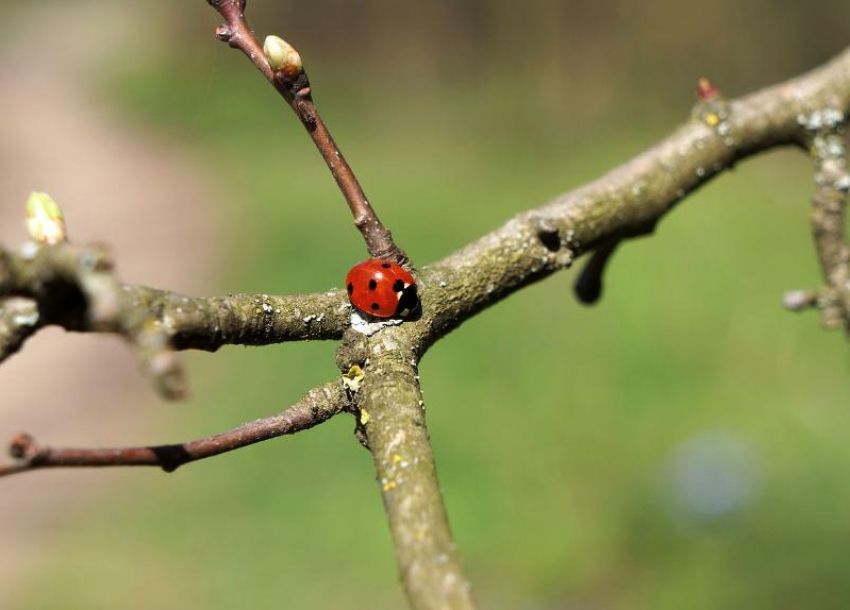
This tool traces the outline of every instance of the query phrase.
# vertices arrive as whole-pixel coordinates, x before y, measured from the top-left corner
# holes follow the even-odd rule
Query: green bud
[[[26,224],[31,239],[40,244],[54,245],[68,240],[64,217],[61,207],[46,193],[32,192],[26,203]]]
[[[276,72],[283,72],[286,77],[293,78],[302,72],[303,66],[301,58],[297,51],[288,43],[279,37],[272,35],[266,37],[263,48],[265,56],[272,70]]]

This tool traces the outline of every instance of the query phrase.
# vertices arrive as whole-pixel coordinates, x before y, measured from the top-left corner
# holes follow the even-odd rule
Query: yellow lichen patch
[[[361,425],[365,426],[369,421],[370,420],[370,416],[367,410],[361,408],[360,413],[360,421]]]
[[[397,487],[396,483],[393,481],[388,481],[388,482],[384,484],[382,488],[383,492],[387,492]]]
[[[401,456],[397,454],[395,454],[394,456],[393,454],[392,460],[394,464],[399,464],[402,460]]]
[[[705,121],[708,125],[713,127],[718,125],[720,122],[720,118],[716,113],[710,113],[705,116]]]
[[[365,377],[364,371],[357,365],[352,365],[348,372],[342,374],[343,383],[345,388],[353,392],[358,391],[361,383]]]

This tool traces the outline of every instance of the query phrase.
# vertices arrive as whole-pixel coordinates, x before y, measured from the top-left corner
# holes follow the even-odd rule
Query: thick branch
[[[324,293],[282,296],[253,294],[237,294],[224,297],[191,297],[167,291],[138,286],[125,285],[124,289],[132,307],[141,318],[155,321],[163,326],[170,337],[173,348],[179,350],[194,349],[214,351],[224,345],[240,345],[255,346],[307,340],[337,340],[349,325],[350,307],[344,291],[334,290]]]
[[[500,228],[423,270],[419,277],[423,306],[423,318],[410,329],[419,338],[419,353],[472,316],[527,285],[570,265],[575,258],[615,239],[643,234],[686,196],[743,158],[783,145],[804,146],[808,139],[807,121],[813,113],[828,110],[845,116],[850,108],[850,49],[826,65],[802,76],[729,103],[724,117],[697,115],[662,142],[594,182],[562,196],[544,206],[518,215]]]
[[[0,460],[0,477],[38,469],[79,467],[156,466],[169,473],[184,464],[229,452],[246,446],[304,430],[324,422],[348,407],[348,400],[341,383],[336,381],[310,391],[302,400],[279,415],[253,421],[227,432],[202,439],[179,444],[139,447],[98,449],[56,448],[37,444],[29,435],[21,434],[9,444],[7,460]]]
[[[375,258],[390,258],[402,265],[408,260],[403,250],[396,245],[389,230],[385,227],[370,204],[353,171],[333,139],[312,99],[312,89],[305,70],[299,69],[296,75],[272,70],[260,44],[248,24],[244,13],[246,4],[245,0],[208,0],[209,4],[219,12],[225,20],[225,24],[219,27],[216,33],[217,37],[243,52],[293,109],[306,129],[329,168],[353,215],[356,225],[363,237],[370,255]]]
[[[356,396],[360,424],[373,457],[393,538],[402,579],[411,607],[426,610],[449,610],[474,608],[470,585],[463,573],[449,527],[425,421],[425,413],[412,353],[404,349],[399,328],[386,330],[370,344],[370,361],[362,387]]]
[[[0,341],[0,361],[17,351],[25,339],[44,326],[57,325],[71,331],[116,333],[134,345],[145,370],[152,376],[161,392],[168,397],[179,397],[183,392],[182,371],[173,353],[175,349],[200,349],[213,351],[226,344],[257,345],[303,340],[339,339],[349,324],[349,306],[344,292],[334,290],[326,293],[288,296],[244,295],[205,298],[191,297],[156,289],[122,284],[114,277],[110,256],[101,245],[81,246],[66,243],[53,246],[32,246],[23,254],[0,259]]]

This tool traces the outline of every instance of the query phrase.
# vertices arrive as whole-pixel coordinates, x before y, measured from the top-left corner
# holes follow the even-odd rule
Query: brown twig
[[[305,430],[324,422],[347,408],[348,400],[340,382],[333,382],[310,391],[302,400],[279,415],[253,421],[221,434],[181,444],[135,447],[98,449],[90,448],[55,448],[39,444],[28,434],[20,434],[8,445],[8,459],[0,462],[0,477],[39,469],[54,468],[138,466],[154,466],[162,468],[166,472],[172,472],[182,465],[228,452],[256,443]]]
[[[209,4],[221,14],[226,22],[216,30],[216,37],[243,52],[293,109],[306,129],[329,168],[354,217],[355,224],[363,236],[370,256],[377,258],[388,258],[404,265],[408,260],[403,250],[395,244],[390,231],[383,225],[367,198],[353,171],[337,146],[312,99],[312,89],[306,71],[301,68],[295,73],[272,70],[260,44],[249,26],[245,16],[246,0],[208,0]]]

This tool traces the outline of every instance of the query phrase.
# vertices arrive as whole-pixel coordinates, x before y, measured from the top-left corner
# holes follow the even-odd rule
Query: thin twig
[[[228,452],[253,444],[281,436],[295,433],[320,424],[347,408],[348,400],[340,382],[333,382],[312,390],[296,404],[279,415],[256,420],[224,433],[202,439],[179,444],[117,448],[55,448],[39,444],[28,434],[20,434],[8,446],[8,459],[0,462],[0,477],[39,469],[56,468],[139,466],[157,466],[168,472],[172,472],[182,465]]]
[[[407,257],[403,250],[396,245],[389,230],[382,223],[367,198],[353,171],[337,146],[312,99],[312,89],[306,72],[302,68],[295,78],[281,72],[275,72],[266,58],[262,47],[249,26],[245,16],[246,0],[208,0],[209,4],[221,14],[225,21],[216,31],[217,38],[242,51],[294,110],[328,166],[352,213],[357,227],[365,240],[368,251],[372,257],[393,259],[400,264],[407,264]]]

